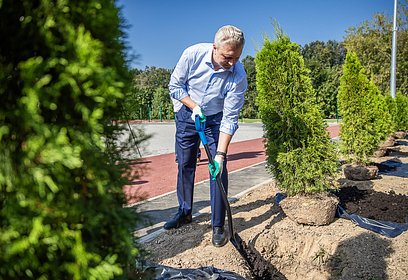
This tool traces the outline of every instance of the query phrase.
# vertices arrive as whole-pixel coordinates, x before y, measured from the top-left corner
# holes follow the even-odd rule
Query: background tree
[[[275,177],[280,188],[286,190],[289,195],[319,192],[326,190],[331,187],[330,178],[337,171],[337,160],[334,146],[331,142],[325,127],[322,115],[317,104],[310,78],[298,45],[292,42],[277,27],[276,34],[277,39],[273,41],[266,39],[262,49],[257,54],[255,59],[259,109],[265,132],[268,167]]]
[[[152,118],[161,120],[166,119],[173,119],[174,117],[174,110],[173,103],[169,100],[171,100],[169,93],[169,89],[160,87],[155,90],[153,97],[152,106]]]
[[[126,107],[127,115],[134,119],[138,119],[159,118],[159,113],[161,109],[167,112],[163,115],[165,119],[173,119],[173,113],[169,114],[167,111],[172,110],[172,104],[168,89],[169,79],[170,81],[171,70],[163,68],[148,67],[144,70],[135,70],[133,78],[133,86],[126,99]]]
[[[244,67],[247,75],[248,85],[247,91],[245,93],[245,99],[243,107],[241,113],[242,117],[247,118],[257,118],[258,111],[258,107],[256,103],[256,98],[258,94],[256,87],[256,71],[254,58],[248,55],[241,61]]]
[[[138,251],[130,232],[135,226],[137,216],[134,212],[122,207],[125,202],[122,187],[127,180],[122,176],[127,166],[118,152],[114,139],[118,130],[110,121],[117,118],[124,91],[128,91],[130,78],[124,57],[124,45],[119,12],[113,0],[68,1],[58,0],[26,1],[0,1],[0,96],[1,100],[0,115],[0,279],[96,279],[127,278],[127,272],[133,267],[135,255]]]
[[[310,75],[314,91],[315,89],[318,104],[321,106],[325,118],[333,118],[337,117],[337,92],[340,81],[341,70],[341,66],[344,62],[345,56],[345,49],[342,44],[335,41],[328,41],[327,43],[319,41],[314,41],[304,46],[301,50],[302,55],[304,58],[306,67],[312,71]]]
[[[121,120],[130,120],[143,119],[142,117],[144,109],[144,104],[147,104],[147,98],[144,94],[137,90],[137,89],[132,82],[132,85],[125,94],[125,100],[128,101],[123,103],[122,113],[120,117]],[[132,78],[140,74],[143,70],[135,69],[129,71]]]
[[[383,94],[389,94],[390,90],[390,70],[391,60],[392,38],[393,19],[383,14],[376,14],[372,21],[366,21],[359,26],[349,28],[346,32],[346,37],[344,43],[347,50],[355,52],[367,72],[368,77],[373,76],[374,82]],[[407,8],[406,1],[399,3],[398,29],[397,52],[397,63],[396,80],[397,90],[404,94],[408,94],[408,35]]]

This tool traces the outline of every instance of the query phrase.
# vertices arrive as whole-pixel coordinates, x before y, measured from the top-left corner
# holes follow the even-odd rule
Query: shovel
[[[230,234],[229,240],[238,251],[245,260],[251,269],[253,269],[253,262],[251,257],[247,250],[247,246],[246,245],[238,234],[234,232],[232,220],[232,216],[230,206],[227,195],[221,180],[220,174],[216,174],[216,182],[220,191],[224,205],[225,205],[227,214],[228,222],[229,236]],[[214,161],[209,148],[207,140],[205,134],[205,126],[206,122],[205,119],[201,119],[197,114],[195,117],[195,126],[200,138],[203,145],[210,164],[214,166]]]

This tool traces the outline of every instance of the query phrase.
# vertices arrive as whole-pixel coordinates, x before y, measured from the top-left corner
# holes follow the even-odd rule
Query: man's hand
[[[214,164],[208,164],[209,169],[211,177],[215,180],[217,175],[220,174],[222,174],[223,168],[224,156],[220,155],[216,155],[214,159]]]
[[[203,113],[202,112],[201,108],[199,106],[195,106],[193,109],[193,111],[191,117],[194,122],[195,122],[195,116],[198,115],[201,120],[204,119],[205,119],[205,117]]]

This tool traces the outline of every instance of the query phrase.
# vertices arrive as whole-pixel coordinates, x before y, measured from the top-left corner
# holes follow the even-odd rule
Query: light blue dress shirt
[[[223,111],[223,117],[221,122],[220,131],[232,135],[234,134],[238,127],[239,112],[244,104],[244,93],[247,88],[247,80],[245,71],[243,65],[238,61],[234,66],[227,70],[221,69],[215,71],[212,62],[212,54],[213,44],[209,43],[200,43],[187,48],[183,53],[171,75],[169,86],[170,94],[173,99],[180,100],[188,96],[201,108],[204,115],[208,116],[216,114]]]

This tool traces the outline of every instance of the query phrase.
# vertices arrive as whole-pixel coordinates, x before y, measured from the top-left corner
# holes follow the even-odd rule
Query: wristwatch
[[[219,151],[218,152],[217,150],[216,155],[220,155],[224,157],[225,158],[226,157],[226,153]]]

